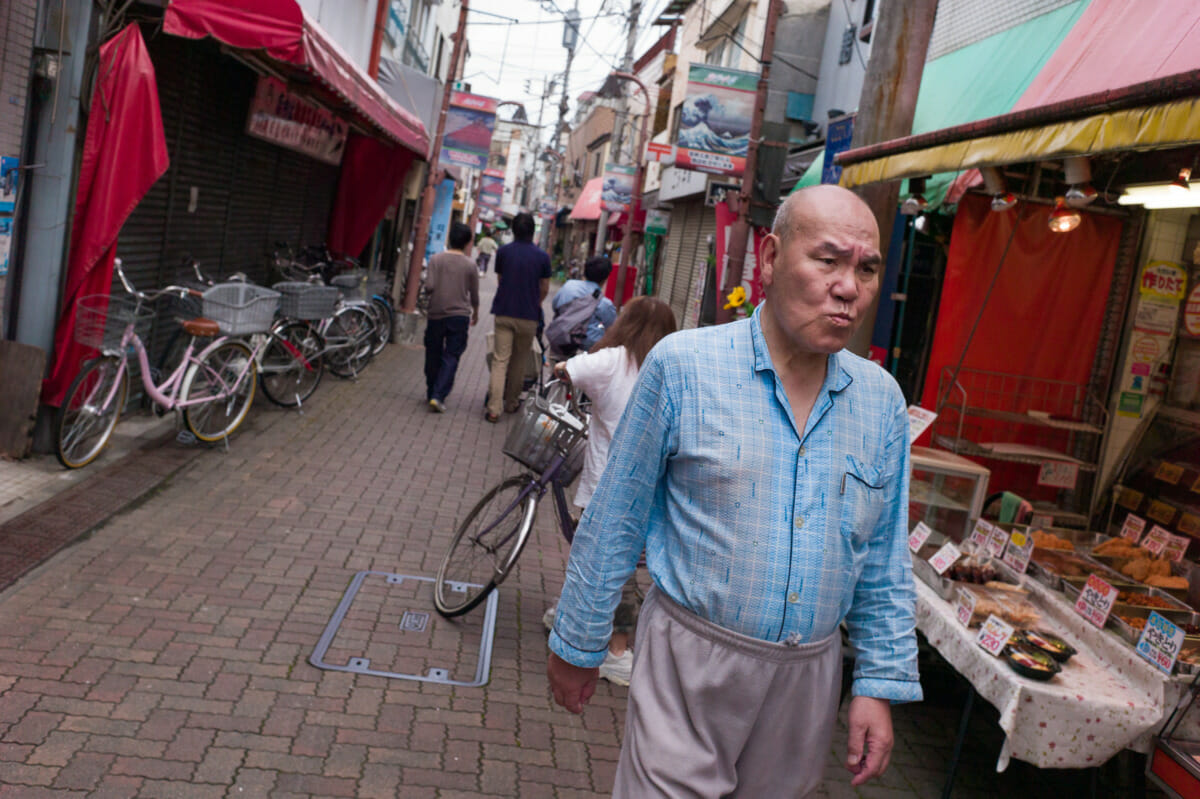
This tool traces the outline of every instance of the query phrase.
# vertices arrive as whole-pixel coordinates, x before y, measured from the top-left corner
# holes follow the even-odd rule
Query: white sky
[[[572,7],[575,0],[471,0],[467,31],[470,53],[463,74],[473,93],[511,101],[524,102],[529,122],[537,125],[544,79],[557,78],[553,97],[547,97],[542,115],[543,143],[556,120],[567,53],[561,42],[564,28],[562,12]],[[577,0],[581,17],[580,36],[572,66],[568,89],[568,124],[574,112],[576,98],[584,91],[598,89],[609,72],[620,66],[624,54],[629,0]],[[634,53],[635,60],[668,29],[650,25],[669,0],[644,0],[638,23],[639,34]],[[512,118],[513,106],[500,108],[501,118]],[[514,25],[501,17],[520,20]]]

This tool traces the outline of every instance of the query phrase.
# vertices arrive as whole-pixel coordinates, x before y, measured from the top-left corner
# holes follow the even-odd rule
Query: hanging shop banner
[[[247,134],[333,165],[340,165],[345,149],[349,127],[347,122],[327,110],[310,103],[288,90],[284,82],[270,76],[260,76],[247,118]]]
[[[691,65],[690,69],[687,96],[682,106],[677,144],[676,166],[683,169],[727,175],[740,176],[744,171],[759,74],[704,65]]]
[[[4,216],[0,218],[0,277],[4,276],[8,274],[9,268],[12,234],[12,227],[13,217],[9,216]]]
[[[10,156],[0,157],[0,213],[7,214],[14,213],[19,172],[19,158]]]
[[[446,239],[451,216],[455,184],[454,180],[448,178],[443,180],[437,188],[425,253],[427,259],[445,249]]]
[[[489,151],[496,119],[497,100],[454,90],[446,116],[445,131],[439,160],[442,165],[463,166],[483,170],[487,165]]]
[[[611,212],[628,212],[632,204],[636,174],[635,166],[612,164],[606,164],[602,184],[601,203],[604,210]]]
[[[846,150],[850,149],[856,114],[848,114],[829,121],[826,127],[826,145],[824,151],[821,184],[839,184],[842,167],[836,164],[834,159],[837,154]]]
[[[481,178],[479,203],[484,207],[498,209],[501,204],[504,182],[504,171],[497,169],[484,170]]]

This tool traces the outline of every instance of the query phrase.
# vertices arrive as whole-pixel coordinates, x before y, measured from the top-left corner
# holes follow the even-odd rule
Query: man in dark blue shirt
[[[532,215],[523,212],[514,217],[511,226],[515,240],[496,251],[495,268],[498,285],[491,309],[494,316],[494,338],[488,402],[485,418],[490,422],[498,422],[502,410],[513,413],[518,407],[518,400],[530,356],[531,346],[541,314],[541,305],[548,293],[551,266],[549,255],[531,241],[536,227]]]

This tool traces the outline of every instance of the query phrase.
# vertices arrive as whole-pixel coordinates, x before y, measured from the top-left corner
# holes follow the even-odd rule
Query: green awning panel
[[[814,160],[803,174],[792,190],[789,194],[806,187],[820,184],[823,170],[824,158],[824,148],[818,151]]]

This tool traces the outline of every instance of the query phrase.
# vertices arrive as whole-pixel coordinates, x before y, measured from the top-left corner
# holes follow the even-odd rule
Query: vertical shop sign
[[[495,169],[488,169],[483,172],[480,183],[480,194],[479,201],[482,206],[497,209],[501,206],[505,174],[503,170]]]
[[[425,254],[426,259],[444,250],[451,214],[455,182],[451,179],[444,179],[439,185],[436,192],[434,207],[431,219]]]
[[[602,184],[601,197],[601,204],[604,210],[610,212],[629,212],[632,203],[636,173],[636,167],[629,165],[621,165],[609,163],[605,167]]]
[[[850,148],[854,129],[855,114],[849,114],[829,121],[826,127],[826,142],[821,180],[821,184],[839,184],[842,167],[834,163],[834,158],[837,154]]]
[[[498,104],[495,99],[454,90],[446,116],[445,131],[439,161],[442,166],[464,166],[476,169],[486,169],[494,129]]]
[[[13,214],[15,209],[16,193],[18,188],[19,168],[19,159],[11,156],[0,157],[0,214]]]
[[[270,76],[260,76],[249,108],[246,130],[247,134],[295,151],[332,165],[340,164],[345,148],[349,127],[346,121],[290,92],[283,81]]]
[[[13,217],[9,216],[0,216],[0,277],[7,275],[9,268],[12,234],[12,227]]]
[[[676,166],[683,169],[726,175],[739,176],[744,172],[759,74],[705,65],[692,65],[689,69],[688,91],[681,109],[677,147]]]

